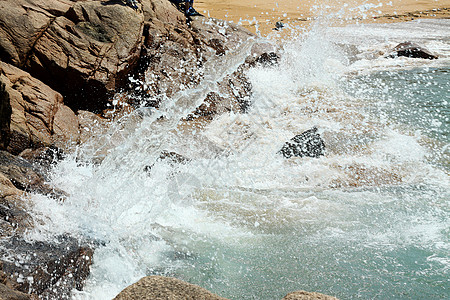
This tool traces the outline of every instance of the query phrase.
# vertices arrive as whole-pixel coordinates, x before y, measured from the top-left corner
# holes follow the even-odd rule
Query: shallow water
[[[223,72],[211,66],[214,71],[198,89],[185,91],[172,100],[161,113],[166,115],[166,122],[157,121],[158,113],[142,113],[122,120],[110,135],[118,139],[109,145],[102,163],[88,145],[57,165],[53,173],[53,183],[71,195],[63,204],[41,196],[34,197],[36,217],[47,221],[30,234],[32,238],[44,238],[53,233],[67,232],[99,242],[90,276],[83,292],[73,292],[76,299],[111,299],[126,286],[146,275],[160,274],[178,277],[232,299],[279,299],[288,292],[301,289],[326,293],[345,299],[443,299],[449,296],[450,239],[449,200],[449,137],[450,41],[443,36],[449,25],[449,20],[432,20],[428,22],[328,29],[319,26],[286,42],[282,51],[282,60],[279,67],[252,69],[248,74],[254,89],[251,108],[247,114],[226,114],[219,117],[202,130],[196,128],[179,130],[180,119],[196,106],[185,99],[200,99],[228,69],[244,60],[246,51],[220,61]],[[286,160],[276,153],[287,139],[316,125],[327,144],[327,154],[320,158],[293,158]],[[442,57],[435,62],[405,58],[384,59],[390,47],[413,36]],[[174,151],[192,159],[184,164],[172,164],[156,160],[162,150]],[[154,164],[150,172],[144,171],[145,167]]]

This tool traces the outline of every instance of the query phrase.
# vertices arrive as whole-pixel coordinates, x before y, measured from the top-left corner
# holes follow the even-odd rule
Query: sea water
[[[185,91],[159,112],[142,110],[120,120],[111,131],[82,147],[54,168],[52,183],[70,194],[62,203],[40,196],[34,196],[35,219],[42,220],[29,238],[48,238],[55,234],[68,232],[78,237],[94,241],[97,246],[90,275],[83,291],[74,291],[75,299],[111,299],[124,288],[147,274],[173,276],[201,286],[229,299],[280,299],[289,292],[302,289],[330,294],[342,299],[444,299],[449,297],[450,245],[449,179],[450,55],[449,20],[427,20],[385,25],[355,25],[329,28],[317,26],[286,41],[281,50],[281,60],[278,66],[251,69],[248,73],[253,89],[250,109],[246,114],[232,113],[219,116],[204,128],[183,124],[182,119],[227,71],[243,61],[247,53],[245,49],[217,62],[223,69],[210,68],[209,81],[196,89]],[[326,144],[326,154],[319,158],[284,158],[277,153],[285,141],[313,126],[317,127]],[[434,61],[409,58],[387,58],[390,48],[406,40],[412,40],[437,53],[441,57]],[[157,159],[163,150],[173,151],[190,159],[184,164]],[[101,156],[91,148],[104,141],[105,150]]]

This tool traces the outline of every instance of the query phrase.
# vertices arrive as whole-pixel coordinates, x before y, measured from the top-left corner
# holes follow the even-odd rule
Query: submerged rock
[[[317,133],[318,129],[315,127],[295,136],[289,141],[284,144],[284,145],[278,153],[282,154],[285,158],[289,158],[293,156],[302,157],[306,156],[309,157],[314,157],[316,158],[324,155],[325,148],[325,144],[319,133]]]
[[[434,59],[438,59],[438,57],[432,53],[427,49],[417,44],[410,42],[403,42],[405,43],[401,43],[395,47],[393,49],[394,54],[392,54],[388,57],[397,57],[402,56],[414,58],[430,59],[430,60]]]
[[[300,291],[296,291],[288,294],[281,300],[338,300],[337,298],[319,293],[313,292]]]
[[[144,278],[126,288],[118,295],[113,300],[161,300],[166,299],[179,300],[192,299],[215,300],[226,300],[226,299],[210,292],[207,290],[196,285],[191,284],[175,278],[164,277],[160,276],[149,276]]]
[[[19,291],[26,293],[31,293],[37,295],[42,299],[70,299],[72,289],[81,290],[85,280],[89,273],[89,268],[92,262],[93,251],[90,246],[81,244],[74,238],[67,236],[57,236],[52,243],[39,241],[29,242],[17,237],[13,237],[2,241],[0,252],[3,262],[3,271],[10,286]],[[12,252],[14,259],[9,259]]]

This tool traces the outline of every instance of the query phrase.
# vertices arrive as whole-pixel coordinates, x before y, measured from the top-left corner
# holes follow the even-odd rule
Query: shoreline
[[[331,26],[343,26],[358,23],[389,23],[410,21],[418,19],[441,18],[446,19],[450,18],[450,8],[448,4],[438,0],[431,3],[415,0],[393,0],[386,3],[367,3],[367,1],[355,0],[346,1],[340,0],[332,0],[329,6],[314,0],[308,0],[300,2],[291,0],[281,0],[270,2],[259,0],[249,0],[244,4],[237,0],[230,0],[225,3],[218,0],[201,0],[193,2],[197,11],[207,16],[228,21],[239,24],[253,33],[259,34],[264,37],[282,32],[274,30],[276,22],[280,21],[292,29],[304,29],[323,16],[327,16],[327,20]],[[276,37],[286,36],[291,30],[283,30],[283,34],[276,34]]]

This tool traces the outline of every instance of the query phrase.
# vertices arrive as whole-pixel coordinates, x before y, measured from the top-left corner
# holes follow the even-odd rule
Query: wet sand
[[[229,0],[225,1],[215,0],[196,0],[193,5],[200,13],[212,17],[231,21],[239,23],[254,33],[259,33],[264,36],[273,33],[278,21],[291,26],[308,27],[312,21],[325,16],[335,15],[327,20],[331,26],[340,26],[352,23],[363,22],[363,23],[408,21],[421,18],[450,18],[450,0],[381,0],[335,0],[276,0],[270,1],[264,0]]]

